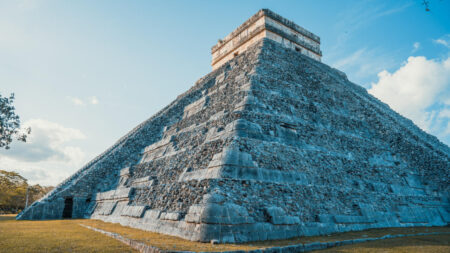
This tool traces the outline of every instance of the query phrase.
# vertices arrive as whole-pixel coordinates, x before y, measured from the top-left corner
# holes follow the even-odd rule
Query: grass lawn
[[[431,235],[429,236],[422,236],[401,238],[397,238],[375,241],[364,243],[344,246],[332,248],[325,250],[319,252],[353,253],[370,253],[374,252],[393,253],[446,253],[450,252],[450,235]]]
[[[146,243],[147,244],[165,250],[206,251],[250,250],[254,249],[280,246],[293,245],[302,243],[336,241],[368,237],[380,237],[389,234],[408,234],[419,233],[442,232],[450,232],[450,228],[446,227],[431,227],[401,228],[373,229],[364,231],[341,233],[328,236],[323,236],[303,237],[285,240],[268,241],[258,242],[253,242],[242,244],[225,244],[213,245],[206,243],[193,242],[175,237],[140,230],[122,226],[118,224],[104,222],[97,220],[82,220],[81,223],[110,232],[118,233],[125,237]],[[450,253],[450,249],[448,242],[450,239],[450,235],[443,236],[447,241],[447,252]],[[401,239],[408,241],[409,237]],[[351,248],[357,245],[350,245]],[[370,252],[377,252],[375,251],[367,251]],[[428,236],[422,236],[425,238]]]
[[[10,253],[19,252],[97,252],[137,252],[126,245],[114,239],[80,226],[78,224],[81,220],[62,220],[40,221],[15,221],[15,215],[10,215],[6,216],[0,216],[0,252]]]
[[[328,236],[295,238],[294,239],[236,244],[226,244],[212,245],[208,243],[193,242],[176,237],[125,227],[118,224],[108,223],[96,220],[60,220],[38,221],[15,221],[13,215],[0,216],[0,252],[134,252],[131,248],[114,239],[100,233],[90,230],[79,225],[83,224],[110,232],[117,233],[127,238],[133,239],[164,250],[205,251],[251,250],[253,249],[297,244],[301,243],[333,241],[370,237],[380,237],[387,234],[405,234],[439,232],[450,232],[450,227],[434,227],[375,229],[357,232],[340,233]],[[450,235],[434,235],[432,236],[422,236],[391,239],[338,247],[326,250],[325,252],[444,252],[450,252]]]

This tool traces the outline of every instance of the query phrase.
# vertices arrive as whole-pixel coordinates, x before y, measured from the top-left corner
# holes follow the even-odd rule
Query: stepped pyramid
[[[320,42],[317,38],[313,42],[297,37],[284,41],[289,36],[277,33],[282,39],[270,34],[271,19],[310,38],[306,31],[268,10],[262,10],[213,48],[213,71],[199,80],[193,87],[155,115],[138,126],[107,150],[62,183],[47,195],[19,214],[18,219],[92,218],[180,237],[195,241],[243,242],[326,234],[371,228],[417,226],[444,226],[450,223],[449,194],[450,148],[428,134],[372,96],[363,88],[350,82],[343,73],[320,62],[321,50],[306,43]],[[265,22],[248,29],[262,18]]]

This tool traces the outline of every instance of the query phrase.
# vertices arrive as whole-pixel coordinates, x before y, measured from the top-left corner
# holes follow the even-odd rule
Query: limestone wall
[[[218,68],[241,53],[242,53],[246,50],[252,45],[258,41],[262,40],[263,38],[267,37],[267,32],[262,28],[264,27],[260,26],[259,29],[252,31],[252,33],[245,42],[236,47],[233,46],[231,42],[228,44],[223,48],[220,49],[224,51],[220,55],[218,52],[215,59],[213,55],[213,61],[212,66],[213,70],[217,69]],[[244,41],[243,39],[241,42]]]
[[[266,37],[281,44],[285,47],[296,51],[301,50],[299,52],[305,55],[318,61],[322,60],[321,59],[321,56],[315,53],[296,43],[279,35],[279,34],[270,31],[266,31],[265,33],[265,37]]]
[[[320,44],[320,39],[316,36],[295,24],[268,10],[261,10],[225,38],[212,48],[212,66],[214,70],[240,53],[246,50],[249,46],[265,37],[269,38],[284,45],[285,47],[296,50],[316,60],[320,61],[321,57]]]

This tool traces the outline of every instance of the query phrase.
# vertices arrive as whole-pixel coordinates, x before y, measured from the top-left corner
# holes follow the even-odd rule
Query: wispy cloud
[[[414,3],[410,2],[400,6],[394,7],[393,8],[389,6],[384,8],[388,8],[387,9],[380,11],[373,17],[375,18],[379,18],[385,16],[391,15],[397,13],[399,13],[403,11],[409,7]]]
[[[415,42],[413,45],[412,53],[415,53],[420,47],[420,43],[419,42]]]
[[[334,26],[335,30],[339,32],[339,34],[335,48],[340,48],[344,43],[350,39],[355,31],[359,30],[375,21],[380,18],[399,13],[405,10],[412,5],[412,2],[408,3],[398,6],[392,6],[392,4],[387,5],[382,3],[381,5],[379,1],[356,1],[358,2],[352,3],[352,7],[338,14],[339,20]]]
[[[95,105],[99,104],[99,100],[96,96],[92,96],[85,99],[83,99],[76,97],[71,97],[69,96],[68,98],[74,105],[79,106],[84,106],[89,104],[94,105]]]
[[[385,69],[389,69],[395,66],[395,62],[391,56],[392,55],[381,53],[381,50],[375,48],[373,49],[361,48],[346,56],[339,58],[330,64],[334,67],[343,71],[346,72],[351,80],[360,84],[367,87],[370,83],[370,81],[366,81]]]
[[[361,58],[366,52],[367,51],[364,47],[364,49],[360,49],[356,51],[350,55],[346,57],[339,60],[333,64],[333,66],[339,69],[349,65],[352,65],[359,62]]]
[[[99,101],[96,96],[93,96],[89,98],[89,102],[94,105],[98,104],[99,102]]]
[[[448,35],[445,35],[440,38],[433,40],[434,43],[444,46],[448,48],[450,48],[450,34],[446,34]]]
[[[352,3],[351,8],[347,8],[343,11],[337,14],[338,20],[335,24],[333,29],[336,34],[336,39],[328,50],[327,54],[324,54],[324,62],[328,62],[334,67],[346,72],[351,80],[368,88],[370,84],[379,72],[385,69],[392,69],[399,62],[396,59],[396,52],[386,52],[382,47],[374,47],[370,48],[365,45],[353,51],[348,51],[348,43],[352,40],[362,40],[354,36],[361,30],[369,26],[380,19],[402,12],[409,8],[413,3],[392,4],[380,3],[379,1],[363,0]],[[413,50],[417,50],[421,47],[418,43],[413,45]]]
[[[79,98],[75,97],[69,97],[69,98],[73,104],[79,106],[83,106],[85,105],[84,101]]]

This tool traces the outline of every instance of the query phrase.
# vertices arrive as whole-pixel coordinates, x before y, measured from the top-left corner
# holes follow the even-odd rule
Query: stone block
[[[133,188],[117,188],[117,189],[109,191],[104,192],[100,192],[96,194],[96,199],[97,201],[112,200],[117,200],[128,199],[133,190]]]
[[[144,219],[154,220],[159,219],[161,212],[162,211],[151,209],[147,209],[144,215]]]
[[[100,202],[102,203],[97,203],[97,205],[94,211],[95,214],[104,215],[111,215],[115,208],[117,204],[117,202]]]
[[[406,178],[405,178],[409,186],[415,188],[424,188],[423,184],[422,184],[418,175],[412,174],[408,174]]]
[[[149,176],[147,176],[145,177],[137,178],[132,181],[131,184],[132,187],[148,187],[152,186],[154,181],[153,182],[153,177]]]
[[[184,108],[184,113],[183,118],[187,118],[199,112],[204,109],[207,105],[209,100],[209,96],[204,96]]]
[[[207,169],[202,169],[189,172],[185,172],[181,173],[178,179],[178,182],[182,182],[194,180],[202,180],[207,179],[220,178],[222,174],[222,172],[221,168],[209,168]]]
[[[399,185],[391,185],[390,187],[393,193],[404,196],[424,196],[425,194],[424,190],[420,189],[413,188],[405,186]]]
[[[137,218],[141,218],[148,207],[149,206],[132,206],[126,205],[122,210],[121,215],[123,216],[127,216]]]
[[[161,215],[160,219],[162,220],[166,220],[179,221],[183,217],[183,213],[177,212],[162,212]]]
[[[192,205],[186,215],[185,220],[187,222],[201,223],[216,224],[245,224],[254,223],[253,218],[249,216],[247,211],[244,207],[240,206],[230,203],[226,203],[221,205],[213,203],[211,203],[204,205]]]
[[[372,223],[376,222],[376,220],[370,217],[359,216],[341,215],[335,215],[334,218],[336,223],[350,224],[357,223]]]
[[[214,193],[208,194],[210,193],[203,195],[203,198],[202,203],[204,204],[213,203],[220,204],[218,203],[222,203],[227,199],[224,196],[219,194]]]
[[[274,206],[273,206],[266,208],[265,211],[269,217],[269,221],[273,224],[278,225],[286,225],[299,224],[301,220],[297,217],[286,215],[285,211],[282,208]]]
[[[335,223],[333,216],[334,215],[324,214],[319,214],[318,217],[320,222],[323,223]]]
[[[130,169],[131,168],[127,167],[121,170],[120,171],[120,175],[121,177],[124,176],[130,175]]]
[[[236,149],[232,149],[228,148],[222,151],[222,153],[215,154],[212,159],[208,166],[208,168],[213,168],[215,167],[228,165],[229,166],[254,167],[258,166],[253,162],[251,155],[245,152],[242,152]]]
[[[298,217],[290,216],[274,216],[276,217],[271,217],[270,223],[271,222],[272,224],[281,225],[287,225],[298,224],[300,223],[300,219]]]

